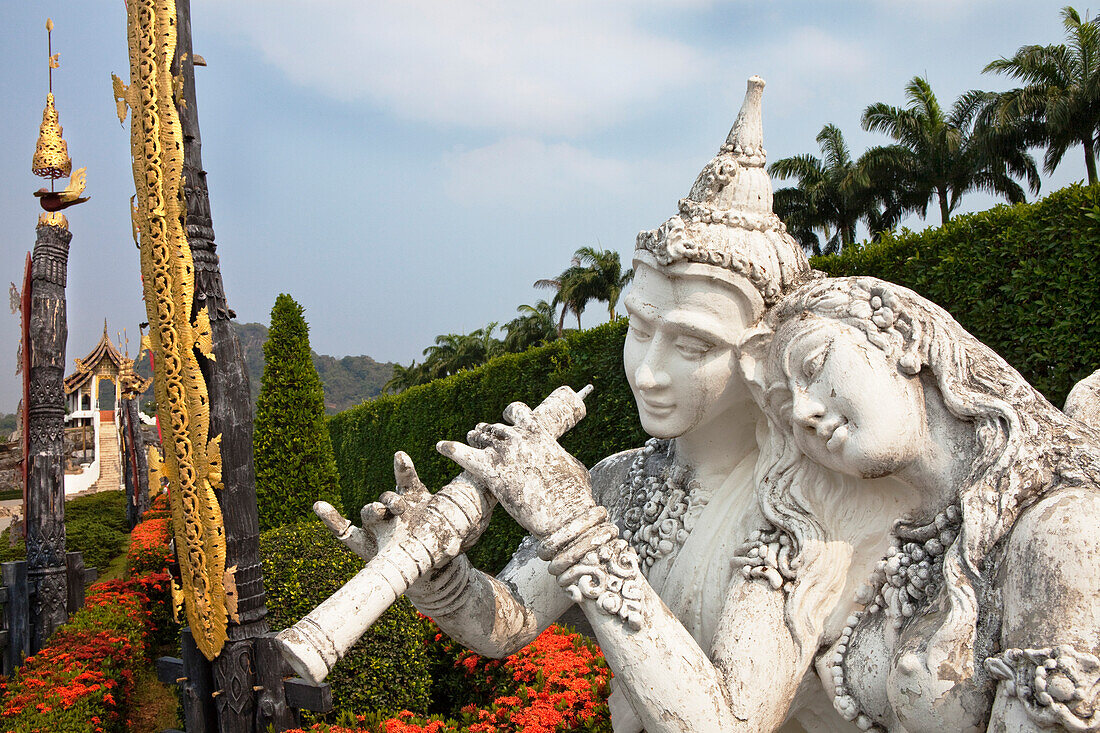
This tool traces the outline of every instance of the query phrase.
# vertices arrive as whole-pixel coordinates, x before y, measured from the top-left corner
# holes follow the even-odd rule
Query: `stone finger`
[[[504,419],[508,422],[518,427],[533,428],[536,422],[532,409],[523,402],[516,401],[509,404],[505,409],[503,413]]]
[[[351,523],[345,518],[328,502],[318,501],[313,506],[313,510],[334,536],[341,537],[347,530]]]
[[[387,508],[379,502],[373,502],[363,506],[361,510],[361,522],[363,527],[368,527],[384,519],[388,512]]]
[[[494,475],[493,466],[484,452],[455,441],[440,441],[436,446],[438,452],[453,461],[480,478],[488,478]]]
[[[399,516],[407,511],[410,507],[409,502],[401,495],[393,491],[387,491],[380,494],[379,501],[393,516]]]
[[[411,458],[404,451],[397,451],[394,455],[394,474],[398,493],[417,500],[430,493],[419,477]]]

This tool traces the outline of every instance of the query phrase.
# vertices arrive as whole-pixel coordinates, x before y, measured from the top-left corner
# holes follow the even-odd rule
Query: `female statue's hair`
[[[771,429],[757,483],[762,510],[769,520],[791,535],[800,562],[799,577],[788,598],[788,622],[797,639],[819,638],[823,619],[814,614],[814,602],[825,591],[812,588],[821,583],[835,587],[838,561],[848,564],[834,541],[836,524],[852,510],[852,499],[865,503],[874,492],[858,490],[858,479],[831,475],[802,456],[792,441],[790,381],[794,367],[786,362],[786,350],[794,336],[838,322],[858,330],[906,375],[928,374],[952,416],[972,425],[976,455],[970,470],[954,494],[963,519],[959,535],[944,553],[944,583],[932,605],[944,610],[943,620],[928,645],[929,662],[951,664],[960,674],[973,675],[978,598],[975,587],[987,572],[986,557],[1026,506],[1052,487],[1085,483],[1087,474],[1100,470],[1100,458],[1089,445],[1097,434],[1053,407],[995,352],[965,331],[945,310],[908,289],[869,277],[820,280],[793,292],[769,313],[764,329],[773,336],[768,340],[765,372],[756,379]],[[900,522],[893,531],[903,538],[907,529]],[[815,481],[804,484],[808,472],[816,473]],[[1087,433],[1092,440],[1072,440]],[[812,496],[805,486],[818,485]]]

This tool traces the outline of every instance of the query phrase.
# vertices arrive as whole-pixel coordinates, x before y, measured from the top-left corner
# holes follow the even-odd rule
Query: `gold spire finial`
[[[38,139],[32,165],[32,171],[35,175],[53,180],[69,176],[71,171],[72,164],[67,151],[67,145],[63,139],[61,127],[52,92],[52,70],[59,67],[59,54],[52,53],[52,35],[53,23],[51,19],[47,19],[46,27],[48,36],[49,74],[49,88]]]

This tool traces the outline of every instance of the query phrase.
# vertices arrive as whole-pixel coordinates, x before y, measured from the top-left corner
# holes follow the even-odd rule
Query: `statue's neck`
[[[720,485],[738,464],[757,449],[756,429],[758,420],[763,419],[758,409],[749,401],[742,405],[731,409],[707,423],[696,427],[687,433],[676,438],[674,448],[677,463],[692,467],[695,478],[705,484]]]

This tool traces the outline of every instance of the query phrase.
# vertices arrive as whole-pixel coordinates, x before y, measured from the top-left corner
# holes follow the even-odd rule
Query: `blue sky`
[[[463,332],[515,317],[515,307],[550,295],[531,284],[564,270],[574,249],[587,245],[617,249],[628,263],[636,232],[661,224],[726,137],[751,74],[765,77],[764,124],[769,159],[818,150],[814,138],[827,121],[841,127],[855,155],[886,139],[860,130],[859,115],[873,101],[902,105],[904,85],[916,74],[926,75],[945,107],[966,89],[1007,89],[1011,81],[979,73],[986,63],[1025,44],[1061,42],[1060,3],[1031,0],[665,0],[559,0],[555,3],[322,0],[192,0],[195,51],[208,61],[195,81],[214,224],[229,302],[242,322],[266,322],[277,293],[288,292],[304,305],[315,351],[336,355],[359,354],[409,363],[440,333]],[[0,2],[0,217],[4,282],[22,280],[23,252],[32,248],[38,211],[30,165],[46,90],[46,16],[55,20],[54,49],[62,54],[53,87],[74,167],[87,166],[89,202],[68,212],[73,238],[69,267],[69,362],[91,350],[107,318],[111,335],[126,328],[135,349],[137,324],[145,319],[128,210],[133,188],[127,129],[118,125],[109,74],[128,75],[123,0],[15,2]],[[0,317],[0,412],[12,411],[18,399],[16,316]],[[1044,193],[1085,177],[1081,152],[1071,149],[1059,171],[1043,180]],[[963,201],[964,210],[988,209],[994,200],[974,194]],[[606,309],[594,303],[582,319],[586,327],[606,319]]]

